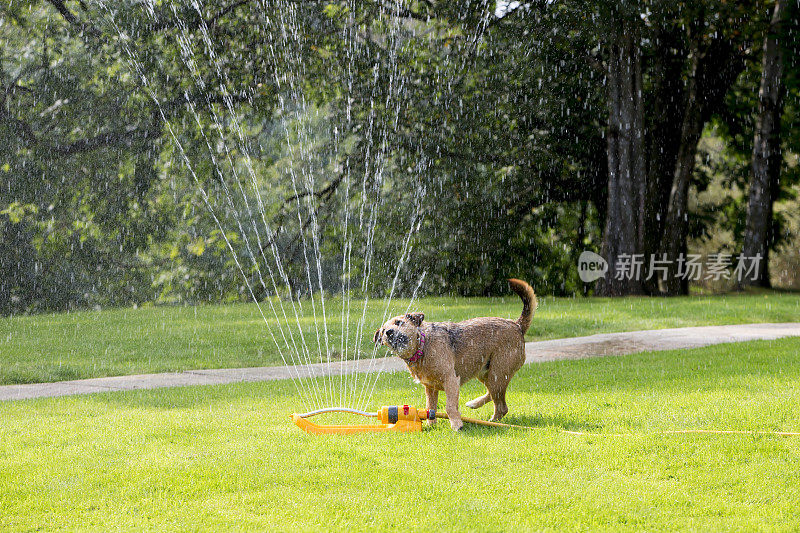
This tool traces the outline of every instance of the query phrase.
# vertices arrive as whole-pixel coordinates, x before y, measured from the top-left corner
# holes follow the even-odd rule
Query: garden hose
[[[749,435],[764,435],[783,436],[787,437],[794,436],[800,436],[800,432],[759,431],[745,430],[724,430],[702,429],[670,430],[652,432],[634,433],[604,433],[573,431],[564,429],[560,429],[561,433],[580,436],[626,437],[638,436],[661,435],[684,434],[726,434]],[[461,421],[485,426],[532,430],[537,429],[547,429],[542,427],[508,424],[464,417],[463,416]],[[447,413],[436,413],[436,418],[449,419]]]
[[[467,417],[461,417],[462,422],[492,427],[500,427],[518,429],[525,429],[529,430],[542,429],[538,427],[518,425],[489,421]],[[443,413],[437,412],[435,416],[441,419],[449,419],[447,413]]]

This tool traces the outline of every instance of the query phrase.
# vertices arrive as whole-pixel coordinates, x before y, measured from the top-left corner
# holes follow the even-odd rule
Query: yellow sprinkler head
[[[422,420],[436,418],[435,410],[416,409],[412,406],[405,405],[401,406],[383,406],[379,411],[372,413],[349,408],[338,407],[321,409],[301,414],[292,414],[292,421],[305,432],[313,434],[347,434],[388,431],[405,432],[416,432],[422,430]],[[345,425],[317,425],[307,419],[316,415],[331,412],[345,412],[378,419],[379,424]]]

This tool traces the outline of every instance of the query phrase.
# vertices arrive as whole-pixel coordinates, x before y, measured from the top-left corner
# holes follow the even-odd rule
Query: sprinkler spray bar
[[[359,410],[351,408],[339,407],[334,407],[332,408],[324,408],[311,411],[302,414],[298,414],[292,415],[302,418],[307,418],[321,414],[327,413],[338,412],[344,412],[356,414],[366,417],[377,417],[379,414]]]

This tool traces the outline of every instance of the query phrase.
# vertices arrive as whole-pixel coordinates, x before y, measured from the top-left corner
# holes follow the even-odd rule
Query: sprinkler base
[[[350,434],[372,432],[418,432],[422,430],[422,420],[433,419],[437,416],[434,410],[417,409],[411,406],[405,405],[401,406],[384,406],[376,413],[367,413],[345,408],[329,408],[302,414],[295,413],[291,417],[293,422],[302,430],[311,434]],[[378,419],[379,424],[343,425],[316,425],[307,418],[324,412],[349,412]]]

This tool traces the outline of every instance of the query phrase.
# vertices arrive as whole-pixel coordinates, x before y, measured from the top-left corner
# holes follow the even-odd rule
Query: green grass
[[[689,428],[720,428],[744,430],[800,430],[800,338],[525,366],[510,385],[508,422],[537,426],[536,431],[471,429],[456,435],[443,425],[425,433],[320,437],[308,436],[289,423],[287,414],[300,407],[291,381],[132,392],[0,403],[0,530],[69,529],[108,530],[291,530],[295,531],[568,530],[800,530],[800,439],[749,435],[644,435],[652,431]],[[371,405],[422,401],[422,390],[405,374],[383,375]],[[602,433],[631,432],[632,436],[570,436],[561,428]],[[480,392],[475,382],[464,387],[462,402]],[[486,405],[477,415],[488,418],[491,407]]]
[[[281,365],[281,353],[291,362],[291,357],[285,349],[278,351],[254,305],[238,305],[187,307],[157,307],[0,318],[0,384],[54,381],[104,376],[210,368]],[[576,336],[605,332],[715,324],[795,321],[800,314],[800,295],[788,293],[767,292],[763,294],[666,298],[595,299],[543,298],[527,338],[531,340]],[[428,298],[415,302],[413,308],[425,311],[428,320],[458,320],[478,316],[517,317],[522,307],[516,295],[503,298]],[[332,358],[337,359],[341,338],[341,301],[333,299],[326,304]],[[384,302],[374,300],[367,308],[365,326],[359,340],[363,349],[371,353],[371,339],[384,314]],[[316,331],[309,302],[305,300],[300,325],[312,354],[318,354]],[[354,301],[351,310],[351,325],[348,346],[356,346],[356,326],[362,314],[362,301]],[[407,299],[393,302],[391,314],[404,312],[408,305]],[[270,322],[278,341],[283,342],[273,318]],[[296,322],[293,318],[289,321],[299,345]],[[268,305],[264,305],[267,316],[273,316]],[[321,343],[324,349],[324,335],[320,325]],[[317,314],[321,314],[320,302],[316,302]]]

